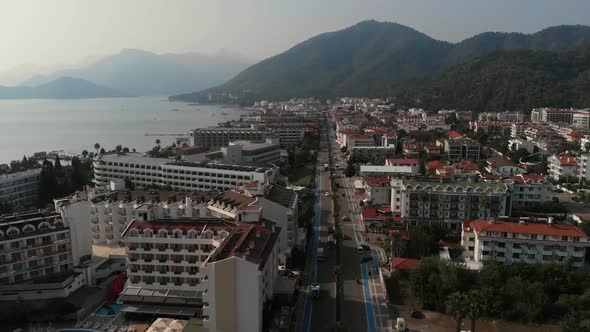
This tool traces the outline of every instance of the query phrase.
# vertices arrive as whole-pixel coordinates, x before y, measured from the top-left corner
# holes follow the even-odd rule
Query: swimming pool
[[[96,311],[96,314],[105,316],[108,315],[115,315],[119,313],[121,309],[122,305],[123,304],[112,303],[114,304],[106,304],[104,305]]]

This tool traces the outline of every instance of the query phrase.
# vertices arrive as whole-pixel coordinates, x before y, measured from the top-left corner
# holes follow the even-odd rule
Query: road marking
[[[373,306],[373,301],[369,285],[369,281],[368,268],[367,263],[361,263],[360,266],[361,274],[363,282],[363,293],[365,301],[366,316],[367,322],[367,330],[371,332],[376,331],[376,318]],[[358,214],[352,201],[353,193],[351,194],[349,186],[347,186],[345,190],[347,196],[347,200],[349,207],[355,240],[357,244],[365,244],[359,231],[357,223],[359,223]],[[349,178],[347,181],[350,182]]]

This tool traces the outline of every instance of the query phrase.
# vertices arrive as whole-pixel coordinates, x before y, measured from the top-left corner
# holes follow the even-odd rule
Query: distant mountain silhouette
[[[222,54],[211,56],[195,53],[173,54],[166,54],[160,55],[136,49],[124,49],[120,53],[103,57],[94,63],[77,69],[62,70],[46,76],[35,76],[21,83],[25,86],[37,85],[48,82],[56,78],[64,76],[79,78],[120,91],[136,95],[167,95],[181,91],[191,91],[208,88],[222,83],[234,76],[250,64],[243,59],[229,54]]]
[[[407,79],[430,75],[450,66],[467,61],[487,53],[498,50],[532,49],[557,51],[577,46],[590,41],[590,26],[560,26],[548,28],[533,34],[507,33],[483,33],[455,44],[434,39],[411,28],[399,24],[387,22],[379,22],[371,20],[362,22],[342,30],[321,34],[303,42],[280,54],[269,58],[251,66],[224,84],[217,87],[199,92],[172,96],[171,99],[202,102],[210,101],[212,95],[238,97],[281,99],[306,96],[327,97],[350,95],[362,96],[384,94],[383,88]]]
[[[46,83],[42,84],[35,87],[17,86],[8,87],[0,86],[0,99],[31,99],[35,98],[58,99],[71,99],[94,98],[127,97],[132,95],[124,93],[77,78],[67,77],[61,77]]]

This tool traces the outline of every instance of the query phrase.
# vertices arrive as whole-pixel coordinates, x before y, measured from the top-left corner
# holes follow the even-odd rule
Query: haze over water
[[[67,153],[79,153],[83,150],[94,151],[94,144],[98,143],[107,150],[111,150],[118,144],[130,149],[135,148],[139,151],[147,151],[153,147],[157,138],[161,139],[162,145],[170,145],[174,138],[170,136],[161,137],[145,136],[146,133],[170,134],[181,134],[190,129],[206,127],[237,118],[248,111],[241,109],[207,105],[189,105],[185,103],[170,102],[164,97],[131,98],[60,100],[0,100],[0,163],[6,163],[15,159],[21,159],[23,155],[31,156],[34,152],[62,150]]]

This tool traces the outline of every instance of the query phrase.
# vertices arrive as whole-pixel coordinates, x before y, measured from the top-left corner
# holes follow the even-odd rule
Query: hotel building
[[[13,171],[9,169],[0,170],[0,202],[7,202],[15,205],[18,204],[25,206],[30,206],[35,204],[38,199],[39,176],[41,172],[41,168],[37,168],[33,169],[20,171]]]
[[[88,225],[81,223],[76,223],[65,220],[57,213],[30,212],[18,214],[0,216],[0,297],[4,300],[35,300],[66,297],[87,283],[87,275],[80,265],[90,259],[91,249],[90,240],[85,237]]]
[[[452,229],[459,229],[462,221],[466,219],[495,219],[501,216],[510,215],[511,207],[510,199],[511,195],[509,186],[502,182],[445,181],[420,179],[391,179],[391,208],[394,215],[403,217],[412,226],[424,224],[439,223],[444,223]]]
[[[249,183],[256,182],[265,185],[273,183],[278,172],[278,168],[274,166],[261,167],[219,164],[203,162],[195,162],[175,161],[164,158],[153,158],[145,157],[138,153],[132,153],[120,154],[112,153],[99,156],[94,162],[95,185],[106,185],[112,180],[127,179],[138,187],[153,185],[164,186],[170,186],[176,190],[193,191],[198,190],[203,191],[232,189]]]
[[[507,264],[522,262],[531,264],[558,263],[564,264],[570,262],[575,267],[582,267],[584,262],[586,249],[588,245],[588,236],[577,227],[567,224],[535,223],[474,220],[462,223],[461,244],[468,250],[464,253],[473,260],[479,262],[487,260],[493,260]]]

